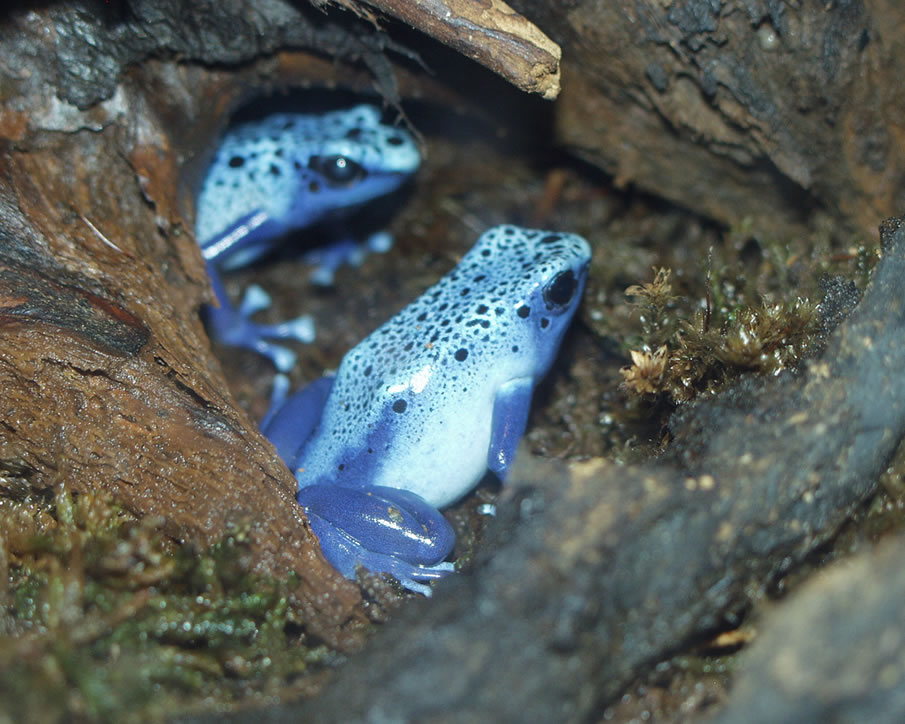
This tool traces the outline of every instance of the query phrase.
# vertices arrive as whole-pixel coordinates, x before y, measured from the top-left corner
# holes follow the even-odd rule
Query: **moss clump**
[[[762,301],[759,306],[741,304],[729,298],[719,298],[715,304],[708,296],[706,307],[684,317],[676,307],[677,297],[672,293],[671,272],[666,269],[654,269],[654,281],[641,285],[633,285],[626,290],[639,311],[642,330],[638,348],[629,350],[633,365],[622,370],[624,386],[633,393],[668,404],[686,402],[701,394],[714,392],[744,371],[772,375],[797,364],[821,330],[817,305],[804,298],[775,302]]]
[[[118,721],[160,720],[177,711],[227,705],[232,701],[296,694],[313,685],[311,663],[323,660],[326,650],[306,647],[297,628],[288,593],[294,582],[269,580],[249,572],[243,562],[248,551],[245,532],[237,528],[206,552],[175,546],[158,531],[159,520],[136,521],[102,495],[73,496],[61,485],[52,497],[15,500],[0,497],[0,595],[4,601],[0,649],[0,712],[11,721],[113,720]]]

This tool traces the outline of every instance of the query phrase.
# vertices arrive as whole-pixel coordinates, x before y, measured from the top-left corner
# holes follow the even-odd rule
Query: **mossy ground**
[[[0,719],[11,722],[88,720],[155,721],[180,710],[220,708],[237,701],[251,703],[279,696],[297,696],[310,688],[329,652],[306,644],[287,594],[292,581],[273,581],[251,574],[243,564],[245,544],[241,529],[204,551],[176,545],[159,531],[160,520],[134,520],[103,494],[72,496],[62,484],[50,493],[23,499],[0,498],[0,552],[5,584],[0,645]]]

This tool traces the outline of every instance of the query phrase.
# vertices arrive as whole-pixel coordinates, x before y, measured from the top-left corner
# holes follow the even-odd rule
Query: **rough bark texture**
[[[371,4],[490,68],[524,91],[537,93],[549,100],[554,100],[560,91],[560,48],[535,26],[500,0],[489,2],[478,0],[421,1],[415,0],[385,0]]]
[[[385,51],[395,49],[388,36],[366,26],[351,30],[337,22],[337,16],[279,0],[265,0],[251,4],[241,0],[212,3],[188,3],[177,0],[139,0],[117,3],[97,3],[86,1],[52,3],[30,12],[11,12],[0,30],[0,38],[7,62],[6,112],[28,109],[26,121],[33,120],[35,98],[45,97],[53,110],[71,113],[73,109],[53,103],[53,96],[82,110],[113,97],[124,71],[148,58],[178,58],[210,64],[238,64],[283,49],[309,49],[340,59],[361,60],[371,68],[382,83],[393,83]],[[28,68],[28,73],[13,70]]]
[[[901,6],[883,0],[793,4],[768,0],[701,0],[553,3],[520,0],[512,4],[564,47],[563,86],[557,117],[559,140],[593,163],[613,173],[620,184],[633,184],[731,225],[751,216],[756,230],[784,237],[813,221],[817,212],[842,232],[871,233],[878,220],[899,212],[905,204],[903,177],[905,165],[903,108],[905,91],[897,79],[903,60]]]
[[[174,538],[204,545],[221,538],[233,524],[250,525],[256,569],[282,578],[294,571],[301,578],[296,594],[311,632],[338,647],[355,646],[364,621],[358,591],[327,565],[294,499],[295,482],[251,421],[231,400],[198,316],[199,303],[209,298],[203,263],[181,212],[192,203],[180,192],[178,160],[205,146],[244,85],[191,67],[167,69],[149,62],[118,86],[120,70],[153,50],[194,53],[207,61],[237,61],[297,37],[332,48],[341,36],[349,48],[358,41],[318,18],[319,28],[302,23],[303,16],[278,3],[265,4],[252,13],[240,2],[197,18],[193,4],[130,3],[127,17],[105,18],[74,5],[55,5],[13,17],[2,26],[0,44],[9,52],[0,128],[8,141],[0,149],[0,198],[2,217],[0,292],[0,384],[5,408],[0,426],[0,454],[7,481],[18,478],[37,490],[65,480],[77,491],[106,490],[137,516],[160,515]],[[324,73],[319,60],[297,56],[287,61],[296,77]],[[246,36],[271,44],[231,46],[237,21],[251,23]],[[279,79],[281,60],[273,60],[272,78]],[[31,69],[11,80],[12,67]]]
[[[634,470],[597,461],[572,466],[521,458],[500,508],[502,519],[491,556],[471,574],[442,582],[433,600],[411,608],[410,615],[387,626],[314,703],[274,710],[269,721],[375,721],[388,717],[402,721],[523,721],[528,711],[532,721],[583,722],[598,714],[635,676],[700,635],[731,625],[767,583],[804,561],[832,537],[876,488],[876,481],[905,432],[905,348],[899,343],[905,330],[905,301],[899,287],[905,268],[905,227],[893,222],[885,227],[885,254],[859,307],[828,341],[826,351],[799,375],[788,375],[766,384],[749,383],[687,412],[675,426],[678,443],[671,459]],[[892,711],[899,704],[898,694],[887,689],[873,693]]]

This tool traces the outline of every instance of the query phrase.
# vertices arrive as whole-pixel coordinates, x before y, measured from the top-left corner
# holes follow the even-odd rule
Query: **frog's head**
[[[464,257],[459,265],[401,312],[369,336],[345,358],[340,373],[356,378],[364,395],[385,394],[395,404],[402,389],[418,395],[425,391],[452,399],[467,389],[483,388],[495,394],[500,383],[522,378],[539,379],[550,367],[563,336],[579,304],[585,286],[591,254],[589,244],[576,234],[526,229],[509,225],[488,229]],[[392,408],[395,414],[407,410],[407,401],[400,409]]]
[[[354,207],[393,191],[415,172],[420,164],[420,154],[412,135],[405,130],[382,122],[380,111],[372,105],[360,105],[349,109],[325,114],[315,119],[316,129],[305,128],[304,133],[312,137],[312,143],[299,143],[291,154],[294,172],[300,184],[299,191],[295,196],[297,207],[295,213],[303,216],[308,222],[338,210]]]
[[[493,227],[485,232],[469,255],[482,262],[482,266],[496,279],[495,296],[503,301],[506,311],[502,317],[513,328],[506,336],[521,340],[508,350],[529,364],[535,377],[543,375],[550,367],[566,330],[580,302],[587,278],[591,252],[588,242],[577,234],[527,229],[509,225]],[[515,350],[517,344],[523,345],[523,349]]]

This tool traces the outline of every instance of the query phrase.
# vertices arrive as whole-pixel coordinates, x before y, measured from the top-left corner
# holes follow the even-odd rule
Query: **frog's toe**
[[[404,588],[428,597],[432,596],[432,589],[425,581],[438,580],[454,572],[455,568],[454,564],[450,562],[442,562],[433,566],[413,566],[396,561],[405,564],[387,572],[395,577]]]
[[[272,304],[272,300],[269,294],[259,285],[253,284],[247,288],[238,309],[239,314],[244,317],[249,317],[259,311],[269,308]]]
[[[381,231],[372,234],[362,241],[347,238],[319,248],[308,251],[303,257],[306,262],[315,266],[309,276],[312,283],[321,286],[333,286],[335,274],[340,267],[344,266],[359,267],[370,253],[385,253],[392,247],[394,239],[390,232]]]
[[[363,567],[371,571],[389,574],[398,580],[401,586],[408,590],[429,597],[433,594],[428,582],[438,580],[454,572],[455,568],[454,564],[450,562],[443,562],[430,566],[413,565],[404,561],[380,554],[375,554],[367,556],[368,560],[359,562]]]
[[[394,241],[392,234],[386,231],[380,231],[373,234],[366,239],[366,246],[369,251],[375,253],[385,253],[392,248]]]
[[[324,266],[317,266],[309,275],[309,279],[313,285],[324,287],[329,287],[333,285],[335,277],[335,269]]]
[[[263,336],[279,339],[292,339],[306,344],[314,341],[316,335],[314,322],[310,315],[303,315],[294,319],[285,321],[274,325],[258,325],[259,333]]]
[[[270,358],[279,373],[288,374],[295,366],[297,359],[295,352],[287,348],[270,343],[259,337],[248,340],[248,343],[240,342],[235,343],[236,346],[245,346],[268,358]]]

